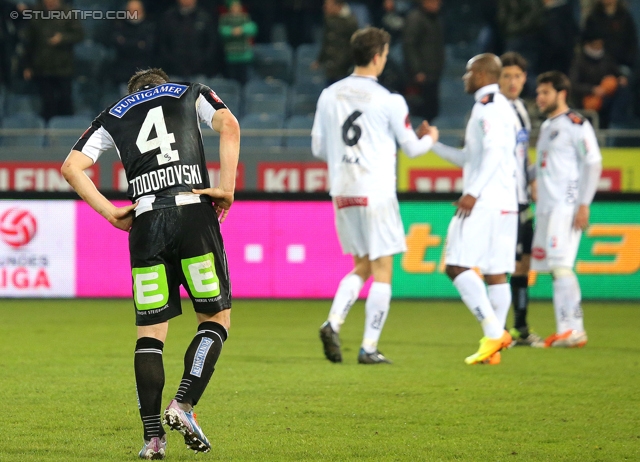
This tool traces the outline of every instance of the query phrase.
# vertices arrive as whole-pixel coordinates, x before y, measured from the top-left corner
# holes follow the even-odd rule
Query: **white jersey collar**
[[[549,117],[548,120],[552,121],[557,119],[564,115],[567,115],[570,111],[571,113],[571,108],[570,108],[565,111],[552,117]]]
[[[499,91],[499,86],[496,82],[496,84],[490,84],[483,87],[477,90],[474,95],[475,101],[479,101],[480,100],[486,95],[492,93],[498,93]]]
[[[378,80],[378,78],[374,76],[370,75],[364,75],[352,73],[351,76],[351,77],[355,77],[364,78],[370,79],[377,82]]]

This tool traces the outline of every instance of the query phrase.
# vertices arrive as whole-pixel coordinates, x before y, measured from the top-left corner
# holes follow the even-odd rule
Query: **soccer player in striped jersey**
[[[187,447],[197,452],[208,452],[211,446],[196,420],[193,411],[211,378],[230,325],[231,296],[227,261],[219,225],[225,218],[234,199],[235,181],[239,152],[239,126],[235,117],[213,90],[199,83],[172,83],[160,68],[136,72],[129,82],[127,95],[105,109],[79,139],[62,166],[62,173],[77,193],[95,210],[116,227],[128,232],[137,334],[134,365],[139,408],[144,430],[144,445],[138,456],[143,459],[163,459],[165,454],[166,437],[161,421],[184,436]],[[181,314],[180,284],[186,289],[193,303],[198,324],[196,335],[185,353],[183,378],[175,396],[161,417],[161,399],[165,380],[162,355],[170,319]],[[133,205],[118,208],[103,196],[84,172],[109,148],[115,148],[123,164],[129,184],[127,194]],[[210,188],[200,129],[201,122],[220,133],[220,186]]]
[[[518,206],[519,213],[515,261],[515,270],[510,278],[510,282],[514,312],[514,327],[509,331],[513,338],[513,345],[525,345],[539,347],[543,345],[542,339],[530,330],[527,321],[528,301],[528,277],[530,266],[533,232],[533,212],[531,206],[531,195],[535,193],[535,180],[534,175],[535,169],[530,165],[528,153],[531,128],[531,122],[525,104],[519,97],[525,85],[527,76],[527,62],[518,52],[507,52],[501,56],[502,69],[499,81],[500,91],[509,101],[517,117],[518,128],[515,152]]]

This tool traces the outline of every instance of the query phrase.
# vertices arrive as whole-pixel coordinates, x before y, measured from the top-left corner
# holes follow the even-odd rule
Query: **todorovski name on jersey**
[[[142,195],[160,191],[168,187],[183,184],[194,185],[203,184],[201,171],[199,165],[175,165],[142,174],[128,181],[133,189],[133,197],[138,197]]]

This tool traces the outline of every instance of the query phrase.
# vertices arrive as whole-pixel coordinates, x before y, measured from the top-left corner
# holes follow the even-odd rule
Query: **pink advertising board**
[[[226,221],[221,225],[230,269],[233,296],[239,298],[332,298],[340,280],[352,267],[351,256],[343,255],[336,236],[331,202],[282,202],[249,201],[235,203]],[[83,202],[77,202],[76,236],[77,262],[76,292],[78,297],[131,297],[131,276],[129,264],[127,234],[114,228]],[[368,285],[361,295],[366,296]]]

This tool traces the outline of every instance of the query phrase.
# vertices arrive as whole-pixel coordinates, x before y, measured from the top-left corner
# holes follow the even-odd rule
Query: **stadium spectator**
[[[376,81],[386,63],[390,38],[387,32],[381,29],[369,27],[357,31],[350,41],[356,68],[353,74],[325,89],[319,99],[312,131],[312,154],[327,161],[330,181],[330,194],[333,200],[337,233],[344,253],[352,255],[355,268],[340,281],[327,320],[320,328],[320,336],[326,358],[332,362],[342,362],[339,335],[340,329],[352,305],[356,301],[365,281],[374,276],[365,305],[366,315],[364,335],[357,361],[362,364],[377,364],[390,362],[378,349],[378,341],[390,308],[393,255],[406,251],[404,231],[396,195],[396,139],[406,154],[412,157],[428,152],[438,135],[437,128],[423,126],[423,136],[419,140],[409,122],[409,111],[404,98],[385,89]]]
[[[520,99],[527,77],[527,63],[522,56],[515,52],[507,52],[500,57],[502,68],[499,81],[500,91],[509,101],[517,117],[518,127],[515,149],[518,208],[519,213],[515,262],[515,269],[510,279],[511,295],[514,311],[514,327],[508,331],[513,339],[515,345],[541,346],[542,342],[541,338],[530,330],[527,320],[528,302],[528,279],[530,264],[533,234],[533,212],[531,208],[531,196],[529,190],[535,192],[535,181],[532,177],[528,152],[531,129],[531,121],[524,101]]]
[[[580,25],[581,29],[583,28],[589,15],[590,15],[594,7],[599,0],[580,0]]]
[[[579,282],[573,270],[582,232],[588,225],[591,203],[596,192],[602,168],[602,159],[594,131],[589,121],[568,108],[567,101],[571,86],[569,79],[561,72],[552,71],[539,75],[536,102],[539,109],[548,119],[541,126],[536,148],[538,153],[537,164],[538,192],[536,206],[536,225],[533,242],[532,270],[550,272],[553,278],[553,302],[556,320],[556,333],[545,339],[545,347],[583,347],[587,342],[587,335],[584,328]]]
[[[255,37],[256,43],[272,43],[272,38],[271,34],[274,23],[280,11],[280,7],[276,2],[272,2],[261,0],[244,0],[243,4],[246,8],[252,19],[257,24],[257,33]]]
[[[57,18],[49,18],[48,13],[58,11],[69,11],[68,7],[59,0],[44,0],[41,7],[42,15],[30,20],[26,30],[25,63],[23,74],[25,80],[35,80],[42,100],[42,117],[46,120],[58,115],[73,115],[72,82],[74,67],[73,45],[83,40],[83,31],[79,20],[72,16]]]
[[[147,18],[143,2],[139,0],[129,0],[126,5],[126,9],[133,19],[117,20],[113,26],[113,44],[116,51],[118,65],[113,67],[113,74],[117,83],[126,83],[130,77],[136,70],[151,67],[155,60],[155,38],[156,30],[155,23]]]
[[[439,84],[445,61],[443,26],[439,14],[442,0],[422,0],[407,16],[403,38],[403,47],[405,63],[409,80],[409,84],[405,94],[409,102],[412,115],[420,116],[430,122],[439,114]]]
[[[380,20],[382,28],[391,34],[391,41],[392,45],[397,40],[401,40],[405,24],[405,18],[398,9],[397,0],[383,0],[383,12]]]
[[[573,9],[573,5],[566,0],[544,0],[544,24],[541,36],[541,52],[539,58],[538,72],[543,72],[551,70],[558,70],[564,73],[568,73],[573,57],[574,49],[579,33],[579,29],[574,18]]]
[[[160,55],[164,63],[163,67],[170,76],[178,76],[213,75],[221,71],[218,51],[219,43],[216,23],[210,14],[198,6],[198,0],[177,0],[177,6],[168,10],[164,15],[161,27],[163,33],[159,34],[159,47]]]
[[[544,15],[543,0],[497,0],[497,21],[504,39],[505,50],[518,52],[525,58],[529,65],[529,74],[537,75],[541,49]]]
[[[480,19],[483,25],[478,35],[478,45],[481,52],[485,53],[502,54],[504,47],[502,33],[501,29],[498,23],[497,16],[498,0],[479,0]]]
[[[379,81],[384,87],[393,92],[404,94],[406,87],[406,72],[402,47],[402,36],[404,31],[405,17],[408,12],[411,8],[411,4],[402,0],[384,0],[383,2],[380,20],[380,26],[390,34],[391,38],[389,56],[383,72],[378,78]]]
[[[18,40],[18,33],[17,20],[12,20],[10,14],[17,11],[16,5],[5,0],[0,0],[0,85],[10,86],[14,77],[13,66],[13,62],[15,58],[15,51]]]
[[[165,12],[174,6],[177,0],[145,0],[145,10],[149,16],[156,20],[160,20]]]
[[[314,68],[323,66],[325,73],[328,86],[347,76],[352,66],[352,60],[349,50],[349,43],[353,34],[358,28],[357,22],[345,0],[324,0],[323,6],[325,15],[325,19],[323,31],[322,44],[317,60],[310,65]]]
[[[464,360],[468,364],[497,364],[501,361],[500,350],[511,345],[512,337],[504,328],[511,302],[511,291],[505,274],[514,272],[517,234],[518,202],[516,195],[516,162],[514,156],[518,123],[515,112],[505,96],[500,93],[498,83],[501,71],[501,60],[493,54],[480,54],[470,60],[463,78],[466,92],[474,95],[476,100],[466,129],[465,144],[462,150],[436,143],[433,149],[439,156],[463,168],[463,195],[457,202],[457,210],[448,228],[445,255],[446,272],[461,296],[464,303],[481,324],[484,334],[478,351]],[[472,268],[479,268],[483,274],[487,287]]]
[[[245,84],[248,76],[249,67],[253,59],[253,38],[257,32],[257,28],[256,23],[252,21],[248,14],[244,10],[242,4],[239,0],[232,0],[228,2],[228,11],[222,14],[219,21],[219,29],[224,45],[227,76]]]
[[[166,11],[172,8],[176,4],[176,0],[144,0],[145,8],[148,14],[148,16],[155,20],[160,20]],[[208,11],[212,11],[219,6],[220,2],[219,0],[198,0],[198,6],[203,9]]]
[[[609,55],[604,46],[603,37],[596,28],[585,29],[583,37],[583,45],[581,51],[576,57],[571,67],[570,79],[574,95],[574,103],[580,108],[598,111],[600,127],[607,128],[612,123],[624,123],[628,117],[630,108],[630,94],[627,77],[621,74],[613,56]]]
[[[312,43],[314,39],[313,33],[319,22],[320,15],[321,11],[320,4],[317,0],[281,0],[279,3],[280,16],[284,23],[287,31],[288,42],[294,48],[304,43]]]
[[[218,222],[224,220],[233,201],[239,151],[240,131],[237,120],[210,88],[200,84],[167,84],[168,76],[160,69],[149,69],[135,73],[128,83],[129,94],[137,93],[134,105],[125,97],[102,112],[80,138],[63,164],[62,173],[73,188],[90,206],[117,228],[128,232],[137,333],[134,364],[139,409],[144,431],[144,445],[138,456],[143,459],[164,459],[167,437],[161,423],[161,400],[165,380],[162,353],[168,329],[169,320],[181,314],[180,284],[186,289],[193,302],[198,324],[197,333],[185,353],[183,377],[175,397],[163,413],[163,424],[183,434],[188,449],[207,453],[212,447],[196,421],[193,407],[198,403],[210,380],[230,326],[231,295],[226,256]],[[114,146],[120,154],[127,178],[131,179],[128,194],[133,205],[117,208],[99,192],[84,171],[95,163],[103,152]],[[220,187],[210,188],[199,123],[205,123],[220,134]]]
[[[636,28],[632,15],[623,3],[618,0],[599,0],[588,17],[585,26],[585,31],[602,31],[605,50],[614,58],[617,65],[620,66],[620,73],[628,77],[630,76],[636,63],[638,47]]]

